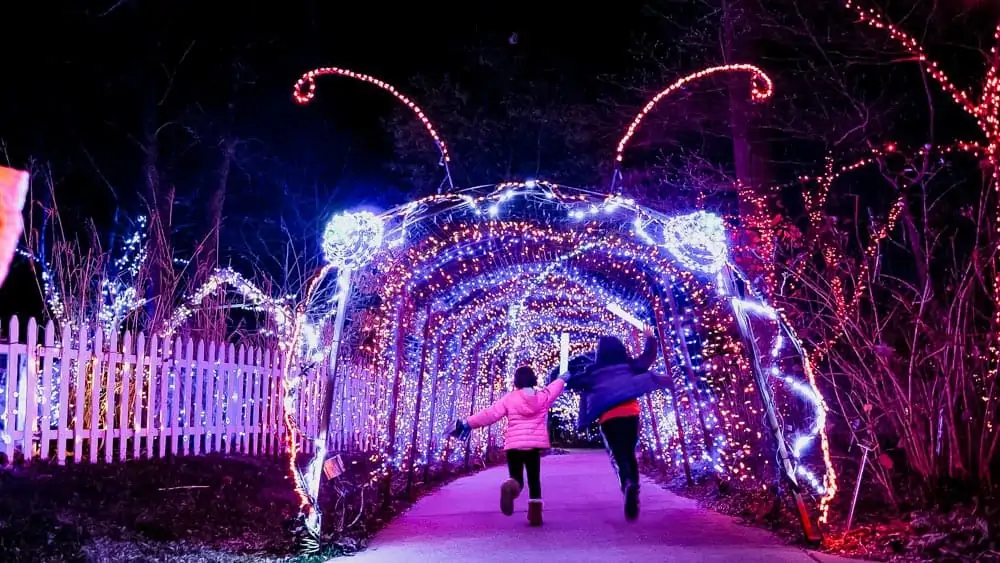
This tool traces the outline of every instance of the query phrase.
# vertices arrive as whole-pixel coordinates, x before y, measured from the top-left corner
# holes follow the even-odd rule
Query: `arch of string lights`
[[[415,475],[469,464],[502,446],[502,427],[476,433],[467,444],[443,438],[451,422],[491,403],[509,388],[509,377],[515,366],[528,363],[543,375],[559,364],[561,338],[568,333],[570,355],[593,351],[598,334],[615,334],[634,347],[640,346],[638,326],[656,327],[662,353],[657,369],[671,375],[669,388],[642,399],[643,447],[649,457],[686,473],[704,472],[727,481],[750,482],[763,478],[753,469],[776,462],[793,481],[804,478],[819,499],[821,522],[837,489],[826,436],[826,406],[794,331],[761,297],[736,291],[737,285],[749,285],[730,259],[729,235],[720,217],[702,210],[668,216],[615,193],[604,194],[529,180],[438,193],[378,214],[370,212],[343,213],[331,219],[324,234],[323,249],[327,262],[297,299],[272,299],[231,269],[218,272],[171,319],[166,334],[181,326],[205,296],[227,285],[270,318],[282,354],[285,433],[291,455],[288,467],[301,502],[300,518],[309,547],[317,546],[321,519],[317,499],[330,436],[371,454],[370,484],[412,484]],[[295,85],[294,99],[303,105],[314,99],[318,76],[339,76],[371,84],[391,94],[414,113],[440,151],[448,187],[448,147],[422,109],[388,83],[368,75],[329,66],[306,73]],[[617,163],[646,115],[671,93],[711,75],[735,72],[750,75],[752,100],[763,101],[772,94],[772,80],[756,66],[741,64],[714,67],[683,77],[654,97],[634,119],[617,147]],[[300,426],[303,380],[324,377],[325,399],[317,436],[306,436]],[[783,419],[780,428],[795,428],[786,441],[779,429],[778,460],[768,429],[778,425],[760,421],[767,412]],[[573,420],[578,401],[567,395],[555,408],[558,419]],[[305,439],[314,441],[314,457],[303,469],[295,461]],[[768,328],[760,337],[747,339],[747,317]],[[747,342],[769,342],[766,351],[759,351]]]
[[[407,470],[443,455],[464,456],[467,450],[440,440],[452,420],[488,404],[509,386],[509,373],[519,364],[530,363],[543,374],[556,365],[559,333],[569,332],[578,352],[591,350],[598,334],[615,334],[636,345],[635,329],[607,306],[612,303],[644,324],[658,328],[670,353],[658,368],[674,374],[674,387],[645,401],[643,417],[649,422],[643,444],[653,456],[687,471],[700,470],[741,481],[757,479],[749,470],[751,457],[769,455],[767,441],[756,422],[762,415],[747,362],[733,353],[742,350],[732,308],[773,323],[770,346],[761,359],[774,384],[787,390],[785,412],[799,414],[807,423],[790,441],[797,472],[825,499],[833,477],[821,458],[818,478],[807,461],[810,446],[823,441],[824,404],[813,382],[788,374],[784,368],[800,362],[794,334],[765,303],[733,296],[723,275],[729,265],[727,235],[718,217],[701,211],[669,218],[623,197],[596,194],[540,181],[526,181],[425,198],[386,213],[385,249],[373,258],[369,292],[379,298],[363,300],[381,303],[365,312],[367,323],[357,324],[365,344],[349,352],[367,372],[402,378],[373,410],[393,415],[379,439],[380,453],[391,468]],[[475,436],[469,446],[475,456],[500,445],[500,431]],[[438,406],[426,402],[447,400],[447,417],[421,412]],[[427,446],[419,452],[408,445],[415,442]],[[418,423],[401,428],[401,419]]]

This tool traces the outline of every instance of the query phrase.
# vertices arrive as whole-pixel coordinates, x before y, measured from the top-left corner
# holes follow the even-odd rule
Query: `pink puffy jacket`
[[[530,388],[517,389],[506,394],[492,405],[469,417],[465,422],[473,429],[488,426],[507,416],[507,427],[505,435],[505,450],[524,450],[538,448],[542,449],[550,447],[547,423],[548,410],[564,388],[564,380],[558,379],[539,391]]]

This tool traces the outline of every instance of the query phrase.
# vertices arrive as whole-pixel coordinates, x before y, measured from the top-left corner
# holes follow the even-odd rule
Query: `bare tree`
[[[594,89],[601,85],[594,79],[589,85],[552,60],[529,59],[521,43],[503,34],[483,34],[480,42],[459,55],[464,62],[452,73],[439,76],[423,75],[414,78],[408,91],[436,124],[447,141],[453,158],[452,177],[454,184],[462,187],[532,178],[542,178],[577,186],[591,186],[610,181],[610,167],[615,135],[625,124],[616,122],[607,105],[594,100]],[[443,172],[437,165],[437,154],[421,125],[402,109],[394,113],[387,126],[393,133],[398,159],[393,165],[394,170],[421,193],[431,193],[442,185]],[[603,170],[604,179],[594,174]]]

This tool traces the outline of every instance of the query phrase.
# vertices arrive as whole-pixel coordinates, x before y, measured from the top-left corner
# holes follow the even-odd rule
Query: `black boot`
[[[636,520],[639,514],[639,485],[636,483],[629,483],[625,488],[625,506],[624,508],[626,519],[630,521]]]

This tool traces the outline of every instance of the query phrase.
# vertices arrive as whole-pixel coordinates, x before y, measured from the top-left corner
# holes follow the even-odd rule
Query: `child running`
[[[506,417],[507,425],[504,442],[510,477],[501,485],[501,511],[510,517],[514,510],[514,501],[519,495],[524,486],[524,473],[526,469],[529,492],[528,521],[531,526],[542,526],[542,499],[540,479],[540,463],[541,451],[550,447],[547,419],[548,410],[563,390],[565,382],[563,378],[557,379],[541,390],[535,390],[538,382],[535,372],[529,366],[521,366],[514,372],[514,389],[490,406],[464,420],[457,421],[453,435],[466,436],[470,430],[491,425]]]
[[[583,430],[596,420],[600,422],[601,432],[614,469],[618,475],[622,492],[625,498],[624,509],[626,520],[635,520],[639,513],[639,471],[635,451],[638,441],[640,417],[639,397],[664,386],[665,378],[648,372],[657,356],[657,344],[652,332],[647,329],[645,346],[641,355],[635,359],[629,358],[626,348],[617,337],[600,337],[593,363],[581,373],[577,373],[568,380],[569,389],[579,392],[581,396],[578,429]]]

